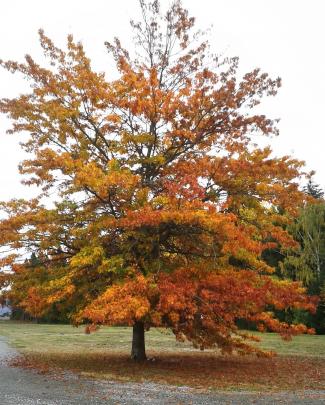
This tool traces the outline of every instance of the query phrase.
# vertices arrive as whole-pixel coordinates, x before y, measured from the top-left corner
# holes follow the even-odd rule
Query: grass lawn
[[[0,321],[0,334],[6,337],[11,345],[17,348],[24,356],[17,364],[43,370],[50,368],[61,368],[74,370],[81,374],[100,378],[115,379],[126,381],[151,381],[204,388],[227,389],[298,389],[311,388],[316,389],[325,388],[325,336],[299,336],[288,342],[284,342],[275,334],[257,334],[262,336],[261,346],[266,349],[276,351],[279,356],[269,359],[252,357],[224,356],[211,351],[199,352],[193,349],[189,344],[176,342],[172,332],[154,329],[146,333],[147,354],[154,360],[143,364],[134,364],[129,358],[131,339],[131,328],[118,327],[111,328],[105,327],[90,335],[85,334],[83,328],[74,328],[68,325],[43,325],[5,321]]]

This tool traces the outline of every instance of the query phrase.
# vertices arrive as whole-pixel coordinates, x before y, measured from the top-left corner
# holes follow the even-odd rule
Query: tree
[[[53,302],[51,306],[48,307],[45,313],[35,316],[25,311],[20,305],[21,301],[25,298],[26,287],[27,289],[32,285],[40,285],[48,282],[47,275],[43,265],[44,257],[40,260],[33,252],[31,258],[24,260],[24,267],[26,271],[20,274],[19,283],[17,275],[16,282],[20,287],[20,291],[17,290],[16,293],[11,295],[12,301],[11,303],[12,307],[12,312],[11,319],[18,320],[31,321],[39,323],[69,323],[69,319],[67,317],[67,307],[63,312],[59,302]]]
[[[292,251],[297,254],[294,256],[288,256],[284,262],[284,266],[288,272],[291,266],[293,274],[290,277],[301,280],[307,285],[316,279],[321,278],[322,269],[325,264],[325,203],[315,203],[313,204],[309,204],[300,211],[300,214],[296,221],[291,225],[289,230],[299,243],[299,248]]]
[[[324,200],[314,201],[308,204],[300,210],[300,214],[294,222],[289,226],[288,230],[299,244],[296,248],[283,249],[285,257],[281,265],[283,274],[292,279],[301,281],[307,288],[308,294],[316,294],[321,296],[317,309],[316,314],[307,318],[310,324],[311,322],[318,332],[324,333],[325,329],[325,232],[325,204]]]
[[[10,266],[11,271],[2,277],[2,284],[12,287],[8,295],[19,298],[20,306],[35,316],[44,315],[55,302],[74,324],[89,323],[88,330],[104,325],[128,324],[133,326],[132,357],[136,360],[145,360],[144,332],[152,326],[170,327],[178,340],[187,339],[199,348],[218,347],[224,352],[263,353],[248,342],[252,337],[238,329],[236,322],[243,319],[287,336],[309,330],[302,325],[289,325],[279,321],[273,315],[272,309],[295,307],[314,310],[314,300],[305,296],[299,283],[279,280],[272,275],[273,269],[262,260],[262,253],[277,242],[289,247],[295,242],[281,226],[284,218],[269,206],[280,205],[294,217],[298,205],[305,197],[298,189],[296,180],[301,174],[302,163],[287,156],[278,158],[272,157],[270,148],[257,148],[252,137],[277,134],[275,122],[254,112],[254,108],[264,96],[275,96],[281,79],[272,79],[257,69],[238,80],[237,75],[238,58],[221,60],[208,53],[208,44],[193,31],[194,21],[176,0],[163,16],[158,1],[151,3],[140,2],[143,22],[132,22],[138,53],[136,58],[131,57],[118,40],[105,44],[117,65],[119,79],[109,81],[104,74],[94,72],[81,44],[68,37],[66,52],[60,49],[40,30],[40,43],[50,63],[50,68],[41,67],[27,54],[25,63],[1,62],[3,67],[14,73],[21,72],[31,82],[31,92],[13,99],[2,99],[0,109],[14,121],[9,133],[23,132],[30,135],[23,146],[32,156],[19,165],[26,184],[35,184],[42,189],[40,196],[31,201],[15,200],[1,204],[7,216],[0,224],[1,244],[14,250],[2,260],[2,266]],[[19,259],[26,252],[35,252],[41,263],[33,272]],[[41,199],[56,192],[53,208],[44,206]],[[37,280],[31,275],[39,272]]]
[[[310,178],[307,184],[304,188],[304,192],[309,195],[316,199],[322,199],[324,196],[324,192],[319,185],[313,182]]]

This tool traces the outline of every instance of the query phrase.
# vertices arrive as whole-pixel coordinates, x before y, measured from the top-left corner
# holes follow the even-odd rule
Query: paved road
[[[232,405],[265,404],[269,405],[280,404],[293,404],[297,405],[306,404],[325,404],[325,391],[306,391],[302,393],[291,393],[287,392],[273,393],[226,392],[208,393],[202,393],[187,387],[174,387],[149,383],[122,383],[110,381],[100,381],[81,378],[71,373],[66,373],[59,379],[53,374],[39,374],[30,370],[9,367],[7,360],[18,354],[6,344],[0,336],[0,405],[86,405],[109,404],[129,405],[140,404],[160,405],[169,404],[186,404],[209,405],[213,404]]]

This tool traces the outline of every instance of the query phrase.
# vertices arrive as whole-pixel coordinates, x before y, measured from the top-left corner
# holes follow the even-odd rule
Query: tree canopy
[[[16,200],[0,204],[5,217],[0,223],[0,243],[7,248],[0,263],[7,271],[1,273],[0,286],[11,288],[7,293],[11,300],[34,316],[42,315],[55,306],[60,311],[66,313],[74,324],[89,323],[94,330],[98,325],[132,324],[138,337],[151,326],[170,327],[178,340],[187,339],[200,348],[219,347],[223,352],[260,353],[258,349],[247,342],[251,337],[237,328],[237,321],[243,319],[256,324],[260,330],[267,329],[281,333],[285,337],[308,330],[302,325],[289,325],[274,318],[273,309],[298,308],[314,310],[314,299],[306,297],[300,283],[277,279],[262,257],[263,251],[279,244],[289,247],[296,243],[282,225],[296,214],[305,197],[298,189],[298,179],[302,174],[302,163],[288,156],[274,157],[270,147],[260,148],[255,143],[256,138],[277,135],[276,122],[253,110],[264,97],[276,95],[281,82],[256,69],[240,78],[237,72],[238,58],[221,59],[209,54],[209,43],[194,30],[195,21],[177,0],[163,15],[158,1],[147,3],[141,0],[142,22],[131,22],[135,34],[136,56],[131,55],[117,39],[105,45],[115,62],[120,77],[111,81],[108,74],[94,71],[82,45],[68,35],[66,50],[59,49],[43,31],[39,32],[40,43],[49,64],[44,68],[27,55],[24,63],[1,61],[1,66],[14,73],[22,73],[29,81],[32,91],[12,99],[1,99],[0,110],[11,118],[13,127],[7,132],[29,134],[21,145],[31,156],[19,165],[24,184],[40,186],[40,196],[30,201]],[[144,347],[134,344],[132,356],[138,359],[145,358]],[[39,264],[32,266],[26,264],[25,255],[35,253]],[[46,205],[43,198],[51,196],[52,206]],[[281,215],[274,206],[281,206],[287,215]]]

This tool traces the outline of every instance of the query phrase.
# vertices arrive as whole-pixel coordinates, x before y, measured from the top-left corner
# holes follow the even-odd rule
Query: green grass
[[[201,352],[192,348],[190,344],[176,342],[172,333],[164,330],[153,329],[146,333],[146,342],[147,354],[156,360],[142,364],[136,364],[130,360],[131,328],[123,327],[103,327],[98,331],[89,335],[84,333],[84,327],[77,328],[67,325],[51,325],[0,321],[0,335],[4,336],[12,346],[16,348],[24,355],[15,363],[20,366],[29,367],[45,371],[49,369],[70,369],[82,375],[107,379],[117,379],[123,381],[151,381],[176,385],[188,385],[193,387],[217,389],[242,389],[246,390],[324,388],[325,384],[325,336],[315,336],[305,335],[296,337],[290,342],[283,341],[279,336],[269,333],[263,334],[255,333],[262,337],[261,347],[267,350],[277,351],[280,356],[269,359],[250,356],[223,356],[214,351]]]
[[[125,327],[103,327],[98,331],[89,335],[85,334],[83,327],[76,328],[69,325],[54,325],[12,322],[10,321],[0,321],[0,334],[6,337],[11,345],[23,351],[41,351],[50,349],[56,351],[81,351],[85,350],[89,352],[108,351],[129,352],[131,344],[132,332],[131,328]],[[259,344],[263,349],[274,351],[281,355],[291,355],[321,357],[325,357],[325,335],[301,335],[293,338],[291,342],[283,341],[277,334],[269,333],[260,333],[254,332],[263,340]],[[158,352],[188,352],[197,351],[188,343],[184,343],[176,342],[174,335],[169,331],[152,328],[146,335],[146,347],[149,354],[151,351]]]
[[[55,325],[24,323],[4,321],[0,323],[0,334],[6,337],[11,345],[24,351],[41,351],[49,349],[58,351],[62,350],[66,351],[85,350],[89,352],[96,352],[106,350],[111,351],[126,352],[130,351],[132,335],[132,329],[127,327],[103,327],[96,332],[89,334],[85,334],[83,326],[78,328],[67,325]],[[157,329],[153,329],[146,334],[146,346],[148,351],[152,350],[165,351],[169,350],[184,351],[192,350],[190,345],[176,342],[172,332]]]

